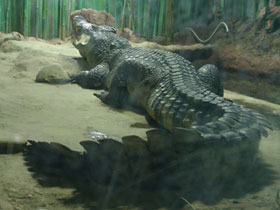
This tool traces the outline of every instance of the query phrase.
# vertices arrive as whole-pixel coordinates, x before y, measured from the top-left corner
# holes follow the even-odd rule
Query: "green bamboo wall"
[[[230,17],[235,16],[240,18],[255,17],[258,11],[269,3],[270,0],[0,0],[0,31],[8,33],[13,31],[17,31],[27,36],[32,36],[46,39],[59,38],[64,39],[71,34],[71,25],[69,15],[72,11],[84,8],[90,8],[98,10],[105,10],[113,15],[116,20],[116,27],[130,27],[137,35],[149,38],[157,36],[162,36],[171,37],[174,32],[181,31],[188,25],[198,20],[204,22],[208,20],[210,14],[214,17],[218,10],[223,13],[223,17]],[[279,4],[279,0],[275,1]]]

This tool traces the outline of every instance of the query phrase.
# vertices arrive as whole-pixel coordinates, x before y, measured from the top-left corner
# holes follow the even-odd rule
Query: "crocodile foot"
[[[94,93],[93,95],[100,99],[103,103],[107,104],[108,102],[108,98],[109,92],[105,91],[101,92],[100,94],[98,93]]]

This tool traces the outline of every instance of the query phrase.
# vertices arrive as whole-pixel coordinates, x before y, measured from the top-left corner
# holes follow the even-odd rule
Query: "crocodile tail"
[[[219,141],[224,140],[224,142],[237,143],[246,140],[260,140],[262,136],[268,137],[267,129],[273,129],[271,124],[267,121],[265,117],[255,111],[238,104],[234,103],[230,101],[227,101],[222,98],[217,98],[208,102],[214,104],[218,107],[217,108],[221,113],[219,117],[215,118],[211,121],[204,124],[192,125],[191,128],[199,132],[206,140],[211,141]]]
[[[193,66],[187,61],[175,56],[176,59],[168,61],[172,64],[174,63],[174,68],[171,68],[169,75],[165,76],[153,92],[148,100],[148,112],[153,118],[167,129],[172,132],[178,128],[186,130],[186,136],[189,136],[190,131],[197,133],[202,137],[196,140],[198,142],[206,140],[209,142],[217,141],[226,142],[238,142],[247,139],[259,139],[263,136],[267,136],[267,129],[272,129],[272,127],[265,117],[257,112],[232,102],[223,98],[210,91],[202,82]],[[185,70],[175,68],[176,65],[182,66],[186,66]]]

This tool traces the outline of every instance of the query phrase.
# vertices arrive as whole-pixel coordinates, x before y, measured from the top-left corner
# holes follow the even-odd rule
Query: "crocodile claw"
[[[76,75],[71,75],[73,76],[70,76],[69,82],[72,84],[76,84],[77,83],[77,79]]]
[[[103,103],[106,103],[107,100],[106,100],[109,93],[105,91],[101,92],[100,94],[98,93],[93,93],[93,95],[100,99]]]

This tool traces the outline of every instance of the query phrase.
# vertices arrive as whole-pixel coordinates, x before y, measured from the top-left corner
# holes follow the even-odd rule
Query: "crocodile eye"
[[[116,34],[116,29],[112,27],[111,26],[112,32]]]
[[[92,30],[97,31],[99,29],[97,25],[91,24],[91,26]]]
[[[110,46],[110,48],[111,50],[115,48],[116,47],[115,43],[111,43]]]

